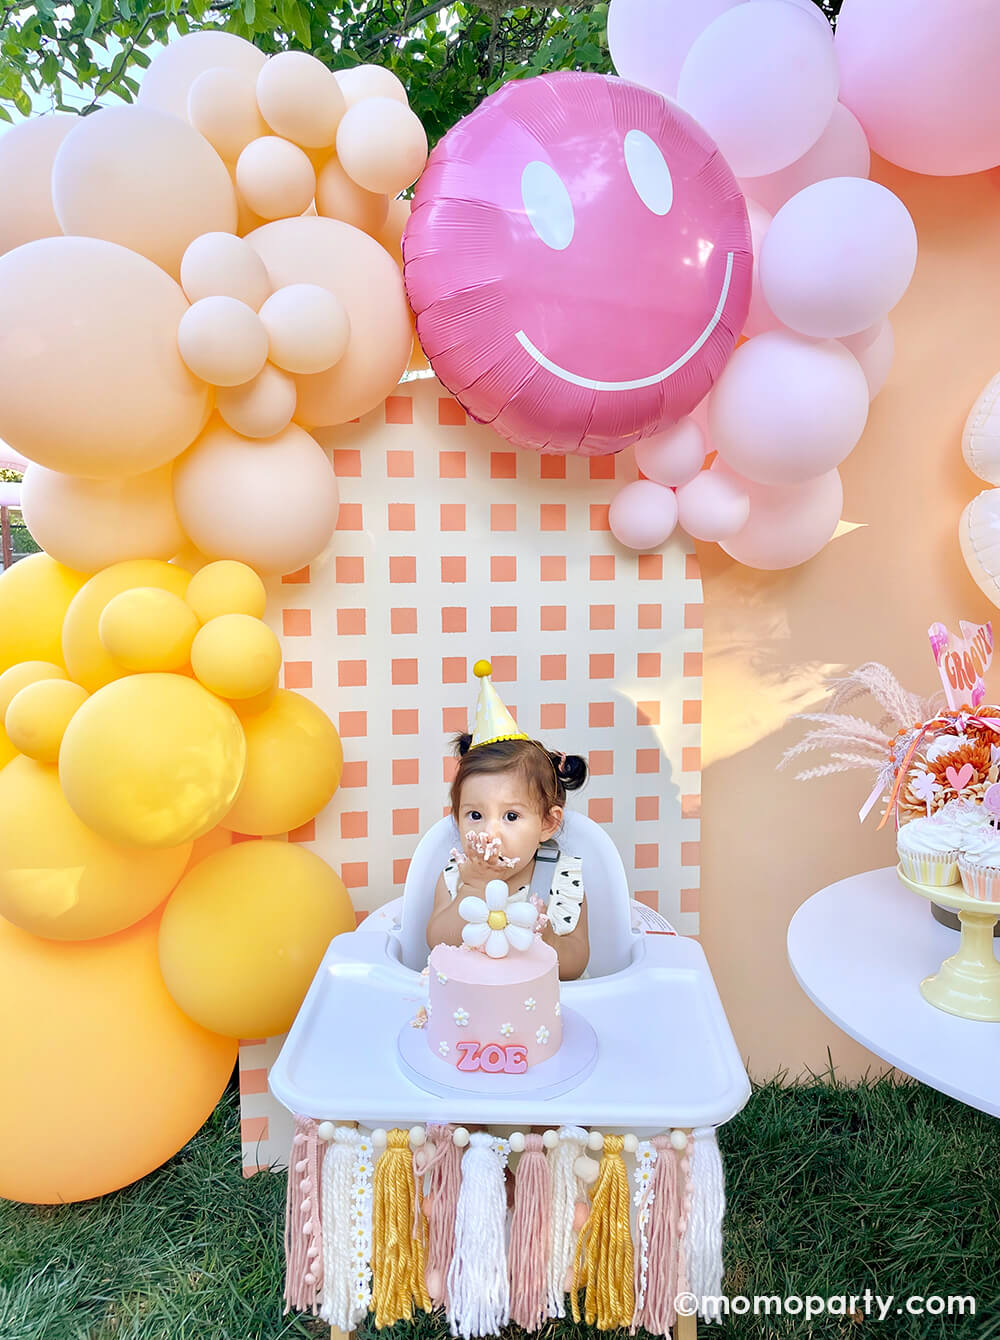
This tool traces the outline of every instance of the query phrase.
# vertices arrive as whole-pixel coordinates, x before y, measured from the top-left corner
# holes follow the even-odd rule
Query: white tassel
[[[576,1160],[585,1154],[589,1133],[581,1127],[566,1126],[559,1131],[557,1144],[549,1150],[552,1203],[551,1216],[551,1246],[547,1279],[548,1313],[549,1318],[565,1318],[566,1275],[573,1265],[576,1242],[578,1234],[573,1225],[577,1201],[586,1199],[584,1185],[575,1172]]]
[[[725,1207],[724,1173],[714,1127],[700,1127],[693,1130],[693,1144],[690,1150],[692,1194],[684,1241],[688,1289],[699,1301],[699,1313],[707,1321],[720,1321],[720,1304],[707,1301],[703,1307],[701,1301],[721,1297],[723,1271],[722,1248],[722,1224]]]
[[[346,1331],[354,1330],[367,1312],[371,1289],[370,1251],[371,1239],[373,1148],[370,1136],[351,1127],[336,1127],[323,1162],[322,1215],[324,1268],[320,1315],[331,1326]]]
[[[509,1287],[506,1256],[506,1232],[507,1210],[504,1174],[508,1144],[485,1132],[473,1132],[462,1160],[462,1176],[455,1219],[455,1248],[447,1279],[447,1317],[452,1336],[471,1337],[494,1336],[509,1320]]]

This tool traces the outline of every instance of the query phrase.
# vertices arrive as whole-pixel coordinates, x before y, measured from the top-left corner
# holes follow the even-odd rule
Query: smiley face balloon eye
[[[639,130],[631,130],[625,135],[624,152],[626,167],[633,186],[644,205],[654,214],[665,217],[673,204],[673,185],[670,172],[660,148],[650,136]]]
[[[535,160],[525,166],[521,179],[521,192],[524,209],[533,229],[542,242],[552,249],[561,251],[568,247],[573,237],[575,225],[573,206],[567,188],[555,170],[546,162]]]

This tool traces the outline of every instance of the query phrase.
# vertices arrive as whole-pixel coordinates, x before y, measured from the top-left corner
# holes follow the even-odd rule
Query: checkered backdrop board
[[[314,564],[271,585],[268,617],[284,643],[283,684],[313,699],[332,717],[343,740],[345,763],[342,786],[322,815],[288,837],[309,846],[340,871],[360,917],[401,894],[410,857],[419,838],[447,809],[447,792],[455,765],[449,738],[470,727],[478,686],[471,667],[481,656],[493,662],[493,682],[522,729],[552,748],[587,757],[591,779],[568,803],[607,827],[622,856],[633,897],[664,914],[681,934],[698,931],[702,594],[696,558],[686,537],[677,536],[661,552],[638,555],[619,546],[608,528],[608,505],[616,489],[637,476],[632,454],[592,458],[544,456],[511,447],[489,429],[471,422],[436,380],[410,381],[360,422],[316,434],[332,456],[342,495],[338,531],[330,550]],[[285,1160],[291,1121],[267,1091],[266,1074],[282,1039],[244,1041],[240,1053],[245,1170]]]

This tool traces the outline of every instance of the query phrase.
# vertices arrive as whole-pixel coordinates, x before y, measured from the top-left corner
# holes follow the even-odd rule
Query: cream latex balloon
[[[258,375],[243,386],[218,389],[215,406],[224,422],[237,433],[249,438],[258,439],[270,437],[282,431],[291,421],[296,408],[297,394],[295,379],[268,362]]]
[[[969,469],[981,479],[990,484],[1000,485],[1000,372],[988,383],[969,412],[962,434],[962,455]]]
[[[268,332],[259,315],[248,305],[234,298],[219,296],[204,298],[192,305],[182,317],[177,330],[178,347],[182,358],[193,373],[214,385],[226,387],[243,385],[258,375],[268,358]]]
[[[287,51],[272,56],[258,74],[256,89],[258,105],[266,122],[276,134],[303,147],[320,148],[333,144],[340,121],[346,109],[344,94],[334,74],[314,56],[302,51]]]
[[[983,491],[967,504],[962,513],[959,524],[959,537],[961,552],[971,576],[988,600],[1000,608],[1000,488]]]
[[[30,532],[46,552],[76,571],[92,573],[125,559],[145,557],[168,559],[185,544],[173,501],[170,465],[125,479],[99,480],[64,474],[33,463],[25,473],[21,496],[22,512]]]
[[[331,155],[318,172],[316,191],[316,208],[320,215],[340,220],[375,236],[386,223],[390,208],[388,196],[363,190],[346,173],[335,155]],[[407,202],[407,217],[410,209]]]
[[[336,525],[339,493],[331,464],[316,441],[294,423],[262,444],[249,442],[215,419],[179,464],[174,475],[175,502],[185,531],[200,550],[211,558],[237,558],[263,575],[281,575],[298,569],[314,559],[328,544]]]
[[[176,278],[184,251],[194,238],[207,231],[235,231],[237,220],[236,198],[226,166],[205,139],[186,122],[152,108],[138,105],[105,108],[79,120],[57,151],[52,174],[52,193],[56,214],[65,233],[104,238],[146,256]]]
[[[335,75],[348,107],[364,99],[374,97],[390,98],[409,105],[405,87],[393,72],[381,66],[366,64],[336,71]]]
[[[260,257],[244,240],[229,233],[205,233],[194,240],[186,250],[182,259],[180,276],[183,289],[191,304],[207,297],[223,296],[237,299],[257,311],[271,292],[271,283]]]
[[[194,81],[207,70],[222,67],[250,76],[254,82],[267,57],[251,43],[231,33],[218,31],[200,31],[174,39],[161,49],[144,74],[138,94],[138,104],[153,107],[182,119],[187,118],[189,93]]]
[[[265,136],[251,142],[241,153],[236,165],[236,182],[243,201],[255,213],[263,219],[276,219],[302,214],[314,198],[316,186],[315,170],[305,152],[290,141],[274,136]]]
[[[33,117],[7,130],[0,138],[0,181],[16,184],[16,188],[5,192],[0,208],[0,253],[40,238],[60,235],[62,231],[52,203],[51,188],[51,171],[55,155],[67,134],[77,123],[77,117],[66,114],[52,114]]]
[[[427,137],[419,118],[405,105],[392,98],[374,97],[357,102],[344,116],[338,128],[336,141],[338,158],[347,174],[364,189],[394,196],[414,183],[424,168],[428,151]]]
[[[227,162],[235,163],[243,149],[252,140],[268,133],[268,128],[259,111],[256,95],[256,82],[251,73],[223,68],[212,68],[199,75],[192,84],[188,97],[187,114],[191,123]]]
[[[349,344],[351,332],[350,321],[345,308],[336,296],[327,289],[315,284],[294,284],[277,289],[266,301],[260,310],[260,319],[267,333],[270,360],[285,371],[302,374],[319,373],[329,369],[342,358]]]
[[[350,421],[378,405],[399,381],[411,353],[413,332],[399,268],[382,246],[359,230],[336,220],[316,217],[283,220],[264,226],[246,238],[263,260],[276,288],[295,283],[319,284],[335,295],[345,306],[351,325],[351,339],[344,357],[327,372],[296,377],[298,396],[297,421],[309,426],[324,426]]]
[[[55,470],[98,478],[115,478],[147,472],[173,459],[191,443],[205,423],[211,403],[211,389],[186,368],[177,349],[176,328],[188,304],[178,284],[149,260],[115,243],[84,237],[45,238],[0,258],[0,436],[32,460]]]

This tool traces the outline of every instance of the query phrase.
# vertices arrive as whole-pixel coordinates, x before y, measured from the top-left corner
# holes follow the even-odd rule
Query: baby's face
[[[524,869],[531,861],[540,842],[552,836],[558,827],[562,811],[554,810],[548,818],[539,813],[538,802],[524,778],[515,772],[474,775],[462,786],[457,821],[463,847],[467,856],[473,855],[466,837],[470,833],[485,833],[501,842],[501,855],[517,862],[509,868],[513,875]]]

